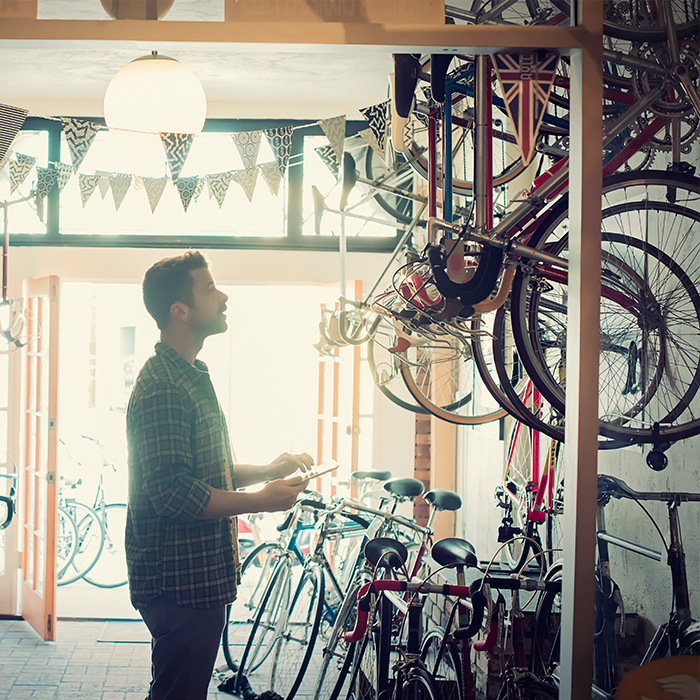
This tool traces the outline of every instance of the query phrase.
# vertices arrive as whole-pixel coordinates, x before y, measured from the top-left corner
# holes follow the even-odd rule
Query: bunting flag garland
[[[259,131],[249,131],[245,132],[232,133],[232,137],[236,145],[242,161],[244,170],[248,170],[257,166],[257,158],[261,142],[261,135]]]
[[[534,154],[538,132],[546,109],[552,84],[556,73],[559,58],[557,53],[546,53],[543,59],[538,59],[539,51],[518,53],[498,53],[493,56],[493,63],[495,68],[518,145],[525,163],[529,162]]]
[[[279,128],[269,129],[265,131],[268,141],[277,161],[281,176],[284,176],[290,159],[291,153],[293,127],[289,126]]]
[[[83,209],[94,192],[100,179],[100,176],[96,174],[92,175],[80,173],[79,176],[79,183],[82,203]]]
[[[250,202],[252,202],[252,199],[258,174],[257,167],[252,169],[246,170],[233,171],[233,178],[243,189]]]
[[[70,165],[59,162],[48,162],[49,167],[57,171],[58,174],[56,182],[60,193],[65,187],[73,173],[73,169]]]
[[[384,140],[384,145],[380,146],[375,134],[371,129],[366,129],[358,132],[358,135],[379,155],[382,160],[386,160],[386,140]]]
[[[133,184],[134,190],[135,192],[139,191],[144,188],[144,181],[143,176],[137,175],[134,178]]]
[[[265,163],[260,166],[261,173],[268,187],[273,195],[277,196],[279,192],[279,188],[282,178],[282,174],[277,163],[268,162],[270,163]]]
[[[213,196],[216,200],[220,208],[221,208],[228,190],[230,183],[234,176],[233,171],[229,171],[213,175],[210,175],[206,178],[210,196]]]
[[[163,193],[168,179],[169,178],[143,178],[143,184],[147,194],[149,203],[152,213],[154,213],[156,208]]]
[[[177,179],[184,165],[190,150],[194,138],[194,134],[177,133],[160,133],[161,140],[163,144],[173,180]]]
[[[109,181],[112,192],[115,208],[118,211],[131,185],[133,176],[129,174],[114,174],[109,177]]]
[[[342,162],[344,147],[346,118],[344,114],[333,118],[322,120],[318,122],[329,141],[337,159],[338,163]]]
[[[63,129],[69,148],[73,165],[73,171],[76,172],[82,163],[96,135],[103,127],[99,124],[84,120],[72,118],[61,118]]]
[[[389,102],[388,100],[383,103],[359,110],[369,125],[371,130],[375,137],[380,150],[385,151],[386,138],[388,125],[388,116]]]
[[[339,164],[340,162],[337,158],[334,149],[329,145],[324,145],[314,149],[324,163],[334,175],[337,179],[339,172]]]
[[[55,168],[48,168],[36,167],[37,172],[36,195],[37,200],[43,200],[48,195],[55,185],[57,181],[59,173]]]
[[[36,161],[35,157],[17,153],[16,155],[16,159],[10,161],[10,193],[13,193],[25,180],[34,165]]]
[[[180,178],[173,182],[176,186],[185,212],[186,212],[194,196],[200,178],[196,176],[192,177]]]
[[[193,201],[197,202],[203,190],[206,178],[204,177],[198,177],[198,181],[193,194]]]
[[[4,104],[0,104],[0,163],[4,160],[10,146],[23,124],[28,113],[28,110]]]
[[[99,177],[98,184],[98,188],[100,192],[101,196],[103,200],[110,189],[109,177],[114,173],[105,171],[99,171],[99,170],[94,173]]]

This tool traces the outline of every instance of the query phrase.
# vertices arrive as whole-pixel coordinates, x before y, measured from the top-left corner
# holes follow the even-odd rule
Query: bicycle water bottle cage
[[[424,494],[424,500],[439,510],[457,511],[462,507],[462,500],[458,494],[450,490],[441,488],[437,488],[429,491]]]
[[[408,559],[408,552],[405,546],[400,542],[391,538],[376,538],[366,542],[364,553],[366,558],[374,567],[378,566],[384,569],[399,569],[403,567]]]
[[[382,487],[395,497],[401,499],[412,499],[422,494],[424,490],[424,484],[417,479],[409,477],[396,477],[386,481]]]
[[[431,556],[436,562],[442,566],[463,565],[474,567],[478,565],[478,558],[474,546],[469,542],[461,538],[449,537],[440,540],[433,545],[431,552]]]
[[[482,249],[478,265],[472,277],[464,283],[453,282],[449,277],[446,271],[446,261],[443,249],[438,246],[427,246],[426,253],[432,271],[436,286],[443,296],[454,299],[459,299],[465,307],[470,307],[488,298],[493,291],[501,271],[503,256],[502,250],[498,247],[485,244]]]

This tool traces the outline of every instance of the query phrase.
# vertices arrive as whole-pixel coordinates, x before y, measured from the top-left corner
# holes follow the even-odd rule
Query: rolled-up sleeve
[[[159,516],[191,521],[198,519],[210,500],[211,487],[193,476],[195,469],[192,445],[193,433],[192,414],[184,404],[183,397],[175,386],[154,386],[141,400],[131,423],[131,441],[138,451],[138,465],[142,472],[139,481],[142,489]]]

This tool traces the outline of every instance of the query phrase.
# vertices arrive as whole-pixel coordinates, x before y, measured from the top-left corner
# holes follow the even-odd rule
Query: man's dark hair
[[[192,270],[208,267],[208,263],[204,256],[198,251],[190,250],[181,255],[163,259],[155,263],[145,274],[142,285],[143,299],[147,310],[157,323],[158,328],[162,330],[168,327],[171,319],[170,310],[173,303],[180,302],[192,307],[193,303],[193,288],[194,280],[191,274]]]

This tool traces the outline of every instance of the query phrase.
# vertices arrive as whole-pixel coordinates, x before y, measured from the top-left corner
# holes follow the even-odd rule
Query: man
[[[314,462],[308,454],[284,454],[268,465],[233,464],[227,426],[204,363],[196,359],[206,337],[226,331],[226,295],[216,288],[205,258],[195,250],[159,261],[146,272],[143,282],[143,302],[162,332],[154,354],[143,366],[135,383],[127,411],[127,432],[129,455],[129,500],[126,531],[126,548],[131,602],[139,611],[152,635],[152,676],[149,700],[205,700],[225,622],[225,606],[235,599],[239,570],[236,515],[247,513],[282,511],[291,507],[308,482],[299,475],[285,479],[295,471],[307,471]],[[235,490],[268,480],[261,490],[248,493]]]

